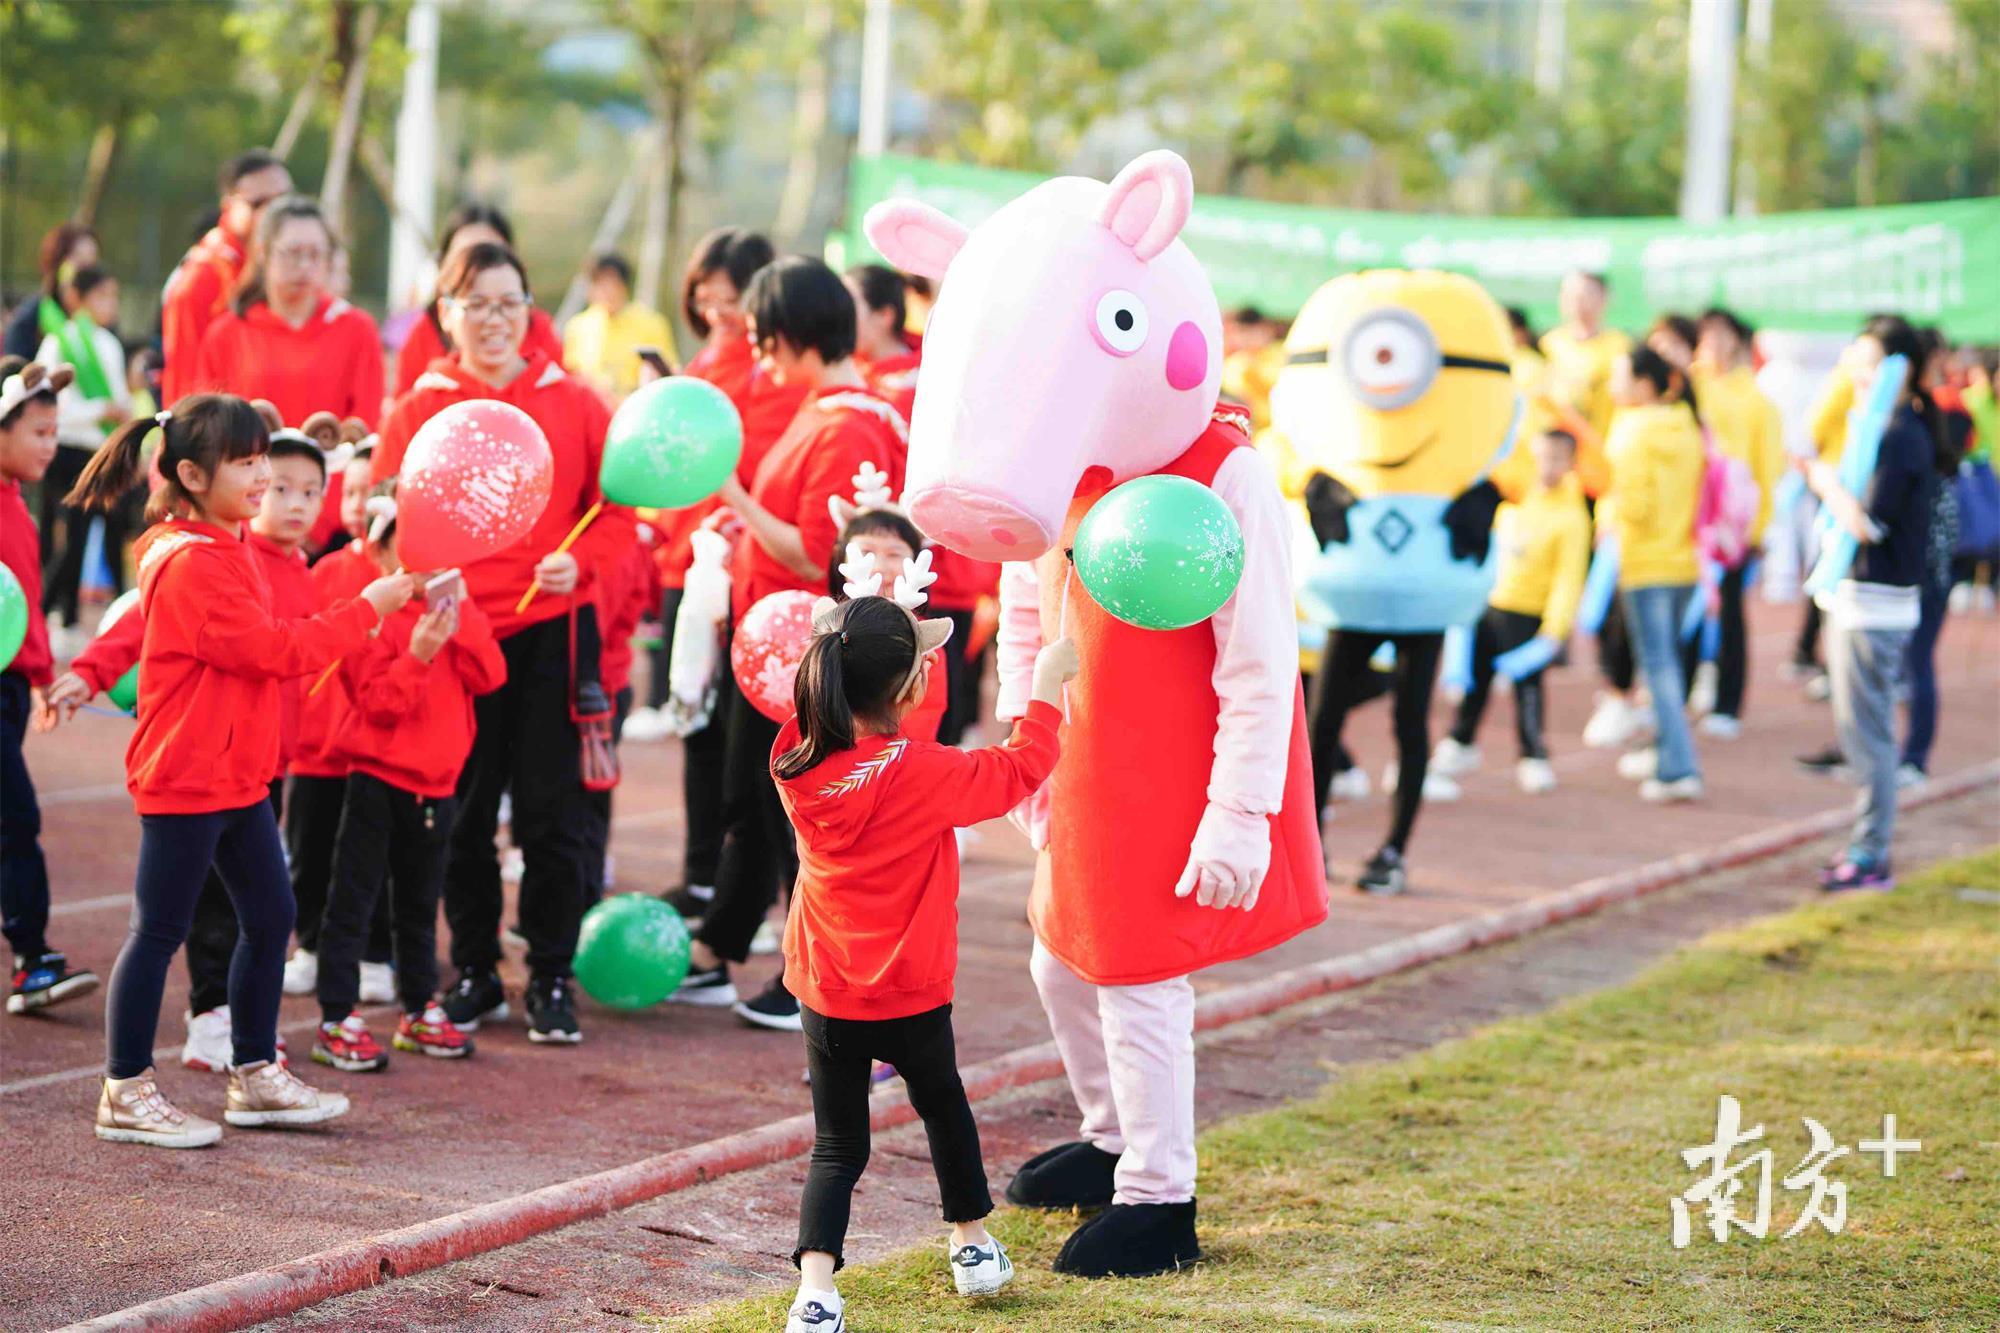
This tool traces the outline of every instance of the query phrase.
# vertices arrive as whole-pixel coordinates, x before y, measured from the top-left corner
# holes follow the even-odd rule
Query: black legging
[[[722,683],[709,724],[682,739],[683,763],[682,787],[686,837],[683,865],[683,884],[715,886],[725,831],[724,788],[720,779],[725,765],[727,726],[727,697],[734,687],[725,653],[721,667]],[[652,707],[659,708],[668,698],[670,661],[683,589],[669,588],[664,591],[662,606],[663,642],[653,655],[654,670],[648,692]]]
[[[1458,710],[1450,736],[1461,745],[1473,744],[1490,695],[1496,657],[1529,643],[1540,631],[1540,618],[1497,608],[1489,608],[1474,630],[1471,684]],[[1543,735],[1544,700],[1543,671],[1539,670],[1514,682],[1513,690],[1520,757],[1524,759],[1547,759]]]
[[[1428,713],[1441,657],[1443,633],[1393,634],[1361,630],[1334,630],[1329,637],[1316,683],[1311,729],[1316,809],[1325,806],[1329,785],[1347,755],[1340,743],[1347,711],[1382,692],[1379,676],[1368,663],[1384,642],[1394,645],[1397,659],[1393,670],[1394,720],[1399,772],[1391,831],[1384,845],[1400,853],[1405,851],[1421,801],[1429,756]]]
[[[1630,632],[1624,613],[1622,598],[1613,597],[1598,632],[1598,666],[1607,683],[1619,694],[1628,694],[1633,687],[1636,677],[1636,661]]]
[[[75,626],[79,618],[84,555],[93,513],[61,504],[93,454],[90,450],[61,444],[42,481],[38,507],[40,529],[43,534],[45,581],[42,600],[43,614],[59,613],[67,626]],[[123,550],[129,534],[129,511],[122,503],[104,512],[103,551],[111,571],[115,591],[124,591]]]
[[[1746,566],[1724,572],[1719,585],[1719,640],[1717,658],[1717,693],[1712,711],[1715,715],[1736,719],[1740,718],[1747,684],[1747,631],[1744,608]],[[1700,662],[1704,630],[1699,629],[1682,647],[1683,674],[1686,690],[1692,691],[1695,670]]]
[[[781,727],[763,715],[736,688],[732,673],[726,673],[723,698],[718,699],[718,712],[726,708],[726,746],[721,772],[702,775],[710,783],[719,778],[723,794],[724,834],[713,896],[696,937],[726,961],[741,963],[747,958],[750,944],[781,888],[796,873],[796,844],[770,771],[771,751]]]
[[[836,1271],[842,1266],[853,1189],[870,1156],[870,1084],[873,1059],[892,1064],[907,1086],[910,1103],[925,1126],[944,1222],[975,1222],[992,1212],[977,1128],[956,1065],[950,1004],[908,1017],[876,1021],[829,1018],[802,1007],[816,1136],[801,1203],[795,1266],[805,1251],[833,1254]]]

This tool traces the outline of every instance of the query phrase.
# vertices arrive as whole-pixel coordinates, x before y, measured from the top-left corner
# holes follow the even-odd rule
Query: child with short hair
[[[436,576],[448,585],[432,605],[409,604],[383,621],[367,647],[344,658],[340,669],[354,708],[339,745],[350,765],[320,940],[317,990],[323,1016],[311,1058],[349,1073],[380,1070],[389,1060],[356,1010],[361,951],[384,886],[389,892],[401,1019],[392,1040],[396,1049],[442,1058],[462,1058],[473,1053],[473,1040],[448,1019],[437,997],[436,923],[456,806],[455,791],[475,735],[474,697],[496,691],[506,680],[506,664],[485,614],[465,593],[456,570]],[[368,537],[367,550],[384,573],[398,568],[392,484],[368,501],[386,521]]]
[[[144,436],[159,429],[162,485],[147,510],[157,521],[137,543],[146,635],[141,661],[138,720],[127,754],[128,783],[143,823],[132,926],[112,975],[107,1008],[107,1071],[94,1123],[99,1139],[176,1148],[204,1147],[220,1138],[221,1126],[182,1111],[161,1095],[153,1075],[152,1054],[167,966],[187,936],[196,894],[210,863],[217,867],[234,903],[241,931],[230,973],[233,1054],[224,1120],[238,1126],[290,1127],[320,1123],[346,1113],[346,1097],[314,1091],[276,1061],[276,1031],[285,948],[294,910],[268,787],[280,747],[281,681],[309,674],[362,646],[374,625],[408,601],[415,583],[407,573],[378,578],[359,597],[301,621],[274,617],[268,580],[240,528],[258,512],[271,482],[268,430],[251,404],[217,393],[183,399],[173,411],[122,427],[89,463],[67,502],[88,509],[116,503],[139,477]]]
[[[59,397],[73,375],[67,366],[51,369],[16,356],[0,360],[0,559],[21,585],[27,620],[25,637],[0,675],[0,914],[14,959],[6,1012],[19,1015],[84,995],[98,987],[98,977],[87,969],[74,970],[46,938],[51,897],[46,862],[39,844],[40,808],[21,750],[32,717],[42,713],[42,690],[51,683],[53,663],[46,620],[41,609],[41,553],[38,532],[22,498],[22,484],[40,482],[57,454]]]
[[[795,685],[796,716],[785,724],[772,750],[772,774],[800,847],[801,864],[784,941],[788,981],[802,1007],[817,1135],[802,1200],[797,1250],[802,1286],[789,1314],[788,1333],[823,1333],[844,1319],[832,1276],[840,1268],[853,1188],[869,1156],[869,1094],[873,1060],[892,1064],[905,1081],[912,1104],[925,1125],[951,1237],[949,1254],[956,1287],[962,1295],[990,1295],[1012,1279],[1011,1260],[982,1224],[992,1207],[973,1117],[958,1075],[950,1016],[956,962],[958,862],[954,828],[1005,814],[1046,782],[1057,761],[1061,687],[1078,672],[1077,650],[1066,638],[1043,647],[1036,664],[1032,703],[1006,744],[967,752],[914,738],[903,731],[932,686],[931,655],[950,638],[950,621],[920,619],[898,600],[868,594],[841,604],[822,598]]]
[[[1518,741],[1517,786],[1529,795],[1554,791],[1556,780],[1544,741],[1545,716],[1543,674],[1569,636],[1583,592],[1591,556],[1591,522],[1575,467],[1577,441],[1567,430],[1551,429],[1536,435],[1529,447],[1535,473],[1530,491],[1499,509],[1495,529],[1499,545],[1498,572],[1485,614],[1474,629],[1471,685],[1459,707],[1454,727],[1432,755],[1432,771],[1451,779],[1475,770],[1481,759],[1475,740],[1496,671],[1510,653],[1533,654],[1512,677]]]

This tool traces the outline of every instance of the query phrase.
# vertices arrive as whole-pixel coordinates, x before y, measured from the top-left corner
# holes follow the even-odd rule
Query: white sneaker
[[[1367,799],[1371,792],[1371,783],[1365,770],[1356,765],[1334,775],[1329,784],[1329,803],[1342,801],[1355,802]]]
[[[184,1066],[205,1072],[226,1073],[233,1058],[233,1036],[230,1010],[224,1006],[199,1014],[186,1015],[187,1031],[181,1061]]]
[[[1584,729],[1582,737],[1584,744],[1591,748],[1610,749],[1623,747],[1644,728],[1648,720],[1642,712],[1626,700],[1614,694],[1602,694]]]
[[[1655,778],[1649,778],[1640,785],[1639,794],[1643,800],[1657,804],[1684,803],[1701,799],[1705,794],[1705,788],[1701,777],[1691,775],[1671,782],[1662,782]]]
[[[622,730],[622,739],[635,742],[650,743],[661,741],[673,734],[672,725],[662,711],[643,706],[633,710],[626,720]]]
[[[300,948],[295,951],[285,964],[282,985],[283,993],[291,995],[309,995],[315,993],[317,984],[317,957],[315,952]]]
[[[358,1000],[363,1004],[393,1004],[397,998],[394,969],[390,964],[363,962],[359,964]]]
[[[843,1302],[837,1292],[831,1291],[820,1292],[802,1288],[789,1310],[786,1333],[846,1333]]]
[[[1948,596],[1948,610],[1954,614],[1965,614],[1971,610],[1973,598],[1973,589],[1971,583],[1960,583],[1953,587]]]
[[[1909,788],[1919,786],[1928,781],[1928,773],[1912,764],[1902,763],[1896,771],[1896,784],[1899,789]]]
[[[1803,691],[1806,698],[1812,702],[1825,702],[1830,699],[1831,691],[1830,675],[1822,672],[1806,680]]]
[[[1448,735],[1437,744],[1431,757],[1431,771],[1453,778],[1474,771],[1481,765],[1482,756],[1478,746],[1461,744]]]
[[[989,1246],[964,1245],[948,1251],[956,1290],[963,1296],[984,1296],[996,1293],[1014,1279],[1013,1265],[1003,1245],[995,1238],[989,1237]]]
[[[1523,759],[1516,764],[1516,783],[1522,792],[1532,795],[1540,795],[1554,791],[1557,786],[1557,777],[1549,761],[1542,759]]]
[[[1657,752],[1653,747],[1629,752],[1620,756],[1616,766],[1617,775],[1630,781],[1645,781],[1656,777],[1658,763]]]
[[[1713,713],[1717,699],[1719,672],[1716,663],[1704,661],[1697,665],[1686,706],[1691,716],[1700,717]]]
[[[1461,799],[1463,793],[1460,785],[1454,778],[1427,767],[1422,793],[1423,799],[1428,802],[1450,803]],[[1382,780],[1384,792],[1393,793],[1398,786],[1400,775],[1399,762],[1392,761],[1385,765]]]
[[[761,923],[749,946],[748,952],[753,956],[765,956],[778,953],[782,946],[781,934],[768,918]]]
[[[1733,716],[1711,712],[1700,721],[1699,730],[1703,735],[1720,740],[1736,740],[1742,735],[1742,725],[1739,719]]]
[[[1972,611],[1982,614],[1992,614],[2000,605],[2000,596],[1991,585],[1979,584],[1974,586],[1972,597]]]

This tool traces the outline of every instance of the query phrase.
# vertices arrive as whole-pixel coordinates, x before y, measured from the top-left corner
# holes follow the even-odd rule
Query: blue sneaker
[[[87,970],[70,970],[63,954],[46,952],[35,958],[16,957],[11,989],[7,1003],[7,1013],[21,1014],[83,996],[95,990],[99,984],[98,976]]]
[[[1829,893],[1850,892],[1885,892],[1895,888],[1895,881],[1887,865],[1875,866],[1850,859],[1844,859],[1839,863],[1826,867],[1820,872],[1819,883],[1822,890]]]

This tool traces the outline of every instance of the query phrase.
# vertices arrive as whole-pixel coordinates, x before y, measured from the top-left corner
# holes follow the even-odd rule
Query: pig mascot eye
[[[1119,357],[1130,356],[1145,344],[1148,332],[1148,317],[1144,306],[1137,296],[1128,291],[1113,289],[1100,297],[1096,307],[1093,331],[1098,342],[1106,350]]]

